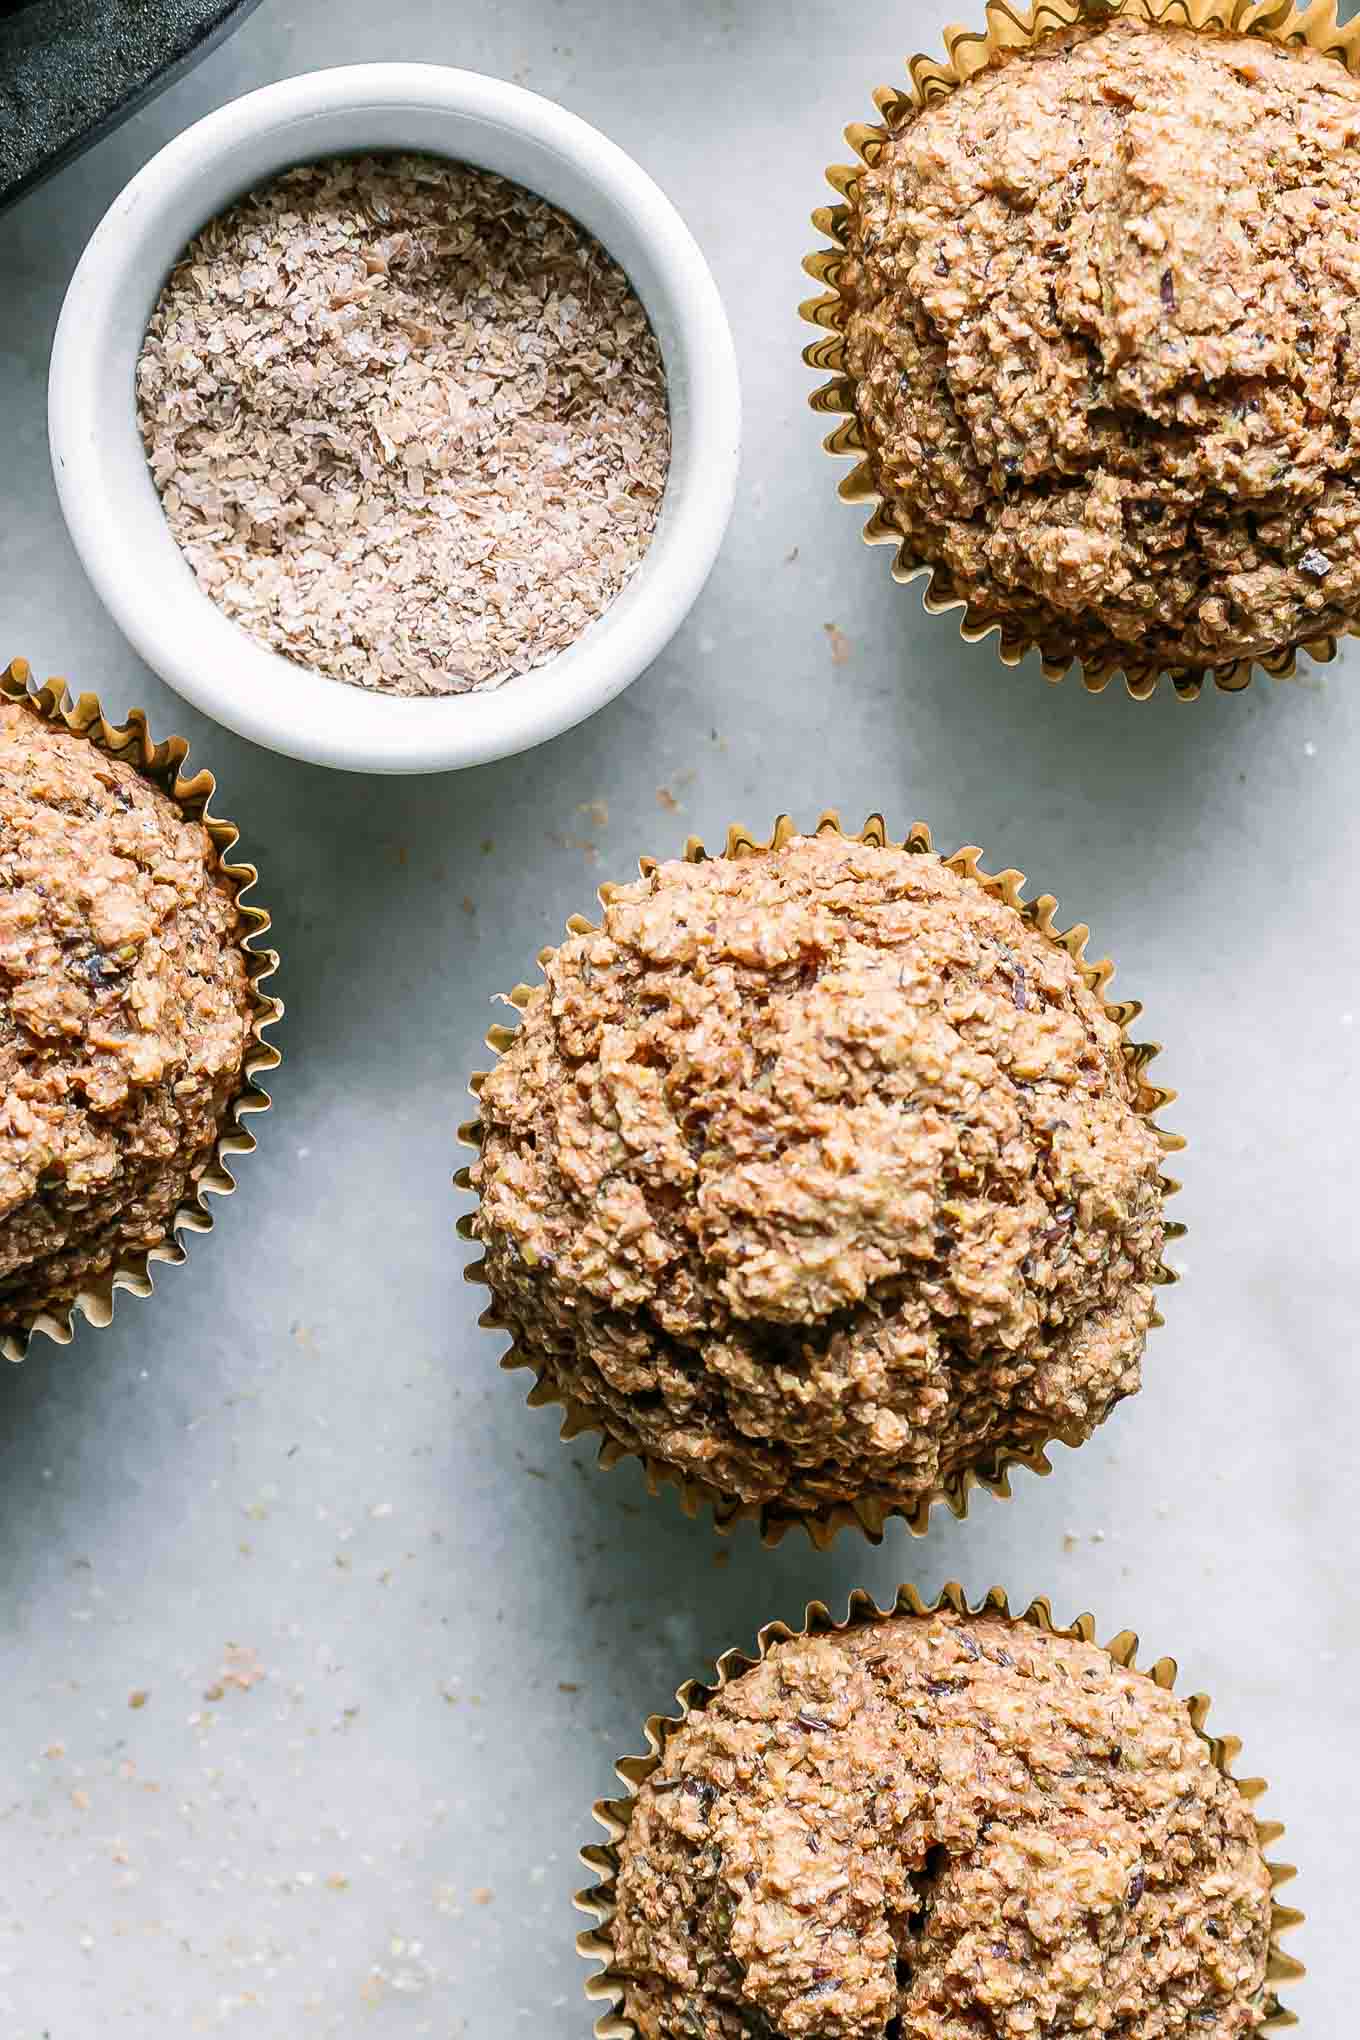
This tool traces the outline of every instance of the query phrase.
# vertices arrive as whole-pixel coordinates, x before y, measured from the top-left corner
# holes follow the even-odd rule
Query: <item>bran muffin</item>
[[[807,1519],[847,1502],[908,1511],[965,1471],[1060,1437],[1079,1443],[1137,1384],[1164,1236],[1159,1135],[1139,1112],[1119,1029],[1064,947],[940,857],[824,833],[750,855],[662,863],[634,884],[604,888],[601,928],[574,934],[545,959],[546,983],[528,995],[520,1026],[480,1091],[480,1154],[468,1175],[481,1200],[470,1230],[486,1247],[482,1273],[523,1360],[616,1442],[718,1497]]]
[[[65,1314],[79,1295],[167,1237],[176,1209],[193,1194],[232,1103],[242,1090],[252,1016],[251,984],[234,886],[221,871],[209,832],[140,772],[22,701],[0,700],[0,1333],[20,1337],[42,1313]]]
[[[947,1609],[778,1642],[667,1737],[658,1766],[638,1789],[619,1856],[609,1967],[642,2040],[1026,2040],[1080,2033],[1143,2040],[1236,2040],[1265,2022],[1272,1886],[1249,1807],[1194,1728],[1187,1703],[1091,1644],[1000,1615],[959,1616]]]
[[[936,567],[939,590],[966,599],[971,624],[999,623],[1059,663],[1137,656],[1166,668],[1199,670],[1272,655],[1353,625],[1360,607],[1360,86],[1340,62],[1308,47],[1123,18],[1064,32],[1008,54],[909,116],[855,173],[838,285],[847,372],[875,486],[910,558]]]

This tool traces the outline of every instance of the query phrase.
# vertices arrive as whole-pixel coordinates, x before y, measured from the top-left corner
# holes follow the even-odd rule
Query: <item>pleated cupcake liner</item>
[[[645,1754],[620,1757],[613,1769],[626,1790],[621,1796],[596,1800],[591,1812],[607,1839],[584,1846],[579,1857],[595,1881],[575,1897],[576,1908],[596,1922],[577,1936],[578,1953],[594,1966],[585,1984],[586,1998],[603,2009],[593,2025],[597,2040],[641,2040],[635,2022],[623,2012],[626,1979],[613,1967],[620,1845],[628,1830],[638,1791],[658,1766],[669,1740],[731,1683],[765,1659],[772,1645],[803,1636],[837,1633],[903,1615],[928,1617],[948,1608],[961,1617],[992,1615],[1026,1624],[1043,1634],[1096,1644],[1096,1624],[1091,1614],[1082,1614],[1066,1625],[1056,1624],[1048,1598],[1037,1598],[1013,1616],[1005,1589],[993,1587],[974,1605],[957,1582],[948,1582],[929,1604],[911,1584],[899,1587],[892,1605],[882,1609],[864,1588],[850,1592],[846,1615],[838,1622],[821,1600],[808,1603],[800,1629],[775,1620],[759,1630],[753,1654],[734,1647],[717,1658],[712,1680],[688,1679],[676,1690],[676,1713],[650,1715],[644,1724]],[[1297,2017],[1280,2000],[1278,1986],[1303,1977],[1305,1966],[1282,1949],[1282,1938],[1303,1923],[1304,1914],[1272,1899],[1263,2032],[1278,2032],[1297,2024]],[[1208,1749],[1213,1765],[1253,1810],[1269,1788],[1264,1778],[1237,1778],[1232,1768],[1242,1751],[1239,1737],[1210,1735],[1207,1726],[1212,1701],[1198,1693],[1184,1703],[1193,1729]],[[1126,1628],[1101,1647],[1117,1667],[1136,1672],[1140,1637]],[[1175,1690],[1176,1660],[1163,1656],[1142,1672],[1167,1693]],[[1252,1815],[1263,1856],[1284,1835],[1284,1824]],[[1264,1858],[1274,1893],[1297,1875],[1294,1866]]]
[[[264,1035],[284,1015],[283,1003],[262,988],[278,967],[278,952],[256,946],[272,925],[268,911],[244,897],[258,882],[257,868],[232,857],[240,836],[235,824],[210,812],[217,783],[209,770],[186,773],[189,743],[179,736],[157,742],[150,733],[145,712],[135,708],[121,725],[108,721],[94,692],[72,696],[61,679],[37,687],[27,662],[16,658],[0,676],[0,700],[26,703],[33,712],[92,743],[107,756],[126,762],[170,797],[187,818],[204,826],[214,846],[218,869],[232,885],[242,926],[239,942],[247,961],[252,1012],[239,1089],[219,1132],[211,1157],[193,1183],[193,1193],[176,1208],[159,1243],[123,1258],[104,1275],[82,1287],[68,1305],[35,1312],[19,1330],[0,1331],[0,1354],[10,1361],[22,1361],[39,1331],[61,1346],[72,1341],[77,1314],[100,1330],[110,1324],[118,1291],[146,1298],[154,1292],[153,1266],[180,1266],[189,1256],[182,1235],[209,1233],[214,1221],[208,1198],[230,1195],[236,1187],[231,1164],[255,1150],[256,1141],[247,1121],[269,1108],[271,1101],[259,1080],[280,1065],[281,1053]]]
[[[915,1537],[926,1535],[933,1510],[943,1504],[960,1521],[967,1515],[973,1491],[981,1489],[998,1500],[1012,1499],[1010,1476],[1017,1467],[1043,1477],[1054,1471],[1047,1453],[1057,1443],[1075,1449],[1087,1441],[1085,1432],[1060,1427],[1038,1442],[995,1448],[907,1505],[872,1494],[807,1512],[772,1501],[750,1501],[703,1482],[611,1435],[598,1412],[564,1392],[539,1359],[518,1340],[500,1312],[493,1293],[478,1321],[483,1328],[511,1333],[511,1343],[499,1363],[506,1370],[526,1369],[536,1376],[526,1406],[561,1408],[561,1439],[599,1433],[598,1464],[607,1470],[632,1459],[640,1464],[650,1494],[674,1487],[687,1517],[709,1511],[720,1535],[752,1520],[764,1545],[775,1546],[792,1527],[802,1527],[816,1548],[826,1549],[843,1528],[856,1530],[878,1545],[892,1519],[902,1519]],[[1044,937],[1065,949],[1119,1031],[1136,1113],[1153,1127],[1164,1155],[1184,1148],[1184,1138],[1157,1125],[1155,1116],[1178,1095],[1150,1081],[1148,1071],[1161,1045],[1133,1040],[1131,1031],[1143,1009],[1138,1000],[1115,1002],[1106,996],[1115,967],[1108,958],[1093,962],[1085,956],[1090,930],[1083,922],[1062,930],[1056,924],[1057,901],[1051,893],[1024,898],[1025,875],[1011,867],[994,874],[982,869],[980,848],[966,845],[941,861],[1015,910]],[[835,810],[820,815],[814,830],[879,847],[900,847],[916,854],[934,854],[928,825],[916,821],[903,840],[890,837],[883,815],[872,814],[858,833],[844,829]],[[728,831],[722,856],[736,859],[780,848],[800,832],[789,815],[780,814],[765,840],[734,824]],[[499,1024],[488,1031],[485,1044],[499,1057],[514,1041],[516,1028]],[[458,1128],[459,1142],[480,1153],[481,1119],[473,1117]],[[521,1013],[535,988],[521,983],[501,997]],[[465,1268],[465,1280],[491,1289],[483,1258]],[[684,846],[684,861],[702,863],[710,854],[696,836]],[[593,933],[597,924],[578,914],[566,923],[567,936]],[[458,1221],[461,1239],[478,1244],[475,1211]],[[1162,1260],[1153,1280],[1166,1287],[1179,1278]],[[468,1166],[454,1176],[457,1188],[476,1195]],[[1181,1185],[1163,1173],[1158,1179],[1164,1198],[1173,1195]],[[488,1071],[473,1074],[468,1088],[478,1098]],[[1173,1221],[1166,1224],[1167,1240],[1182,1237],[1185,1227]],[[641,876],[651,877],[659,860],[640,859]],[[551,946],[538,953],[540,966],[554,953]],[[598,889],[602,904],[609,902],[610,886]],[[1156,1311],[1152,1328],[1165,1322]]]
[[[1059,632],[1042,642],[1021,620],[981,613],[947,566],[924,559],[875,481],[872,450],[857,418],[854,378],[847,368],[844,324],[848,307],[839,287],[845,250],[844,235],[861,166],[873,166],[885,142],[933,102],[951,93],[1004,53],[1024,49],[1065,30],[1128,18],[1157,25],[1258,36],[1285,46],[1307,45],[1360,74],[1360,17],[1340,25],[1334,0],[1315,0],[1300,8],[1290,0],[1033,0],[1028,8],[987,0],[984,28],[947,27],[944,60],[919,54],[907,60],[908,85],[881,87],[872,95],[881,119],[848,125],[844,136],[859,162],[829,166],[825,174],[840,202],[814,210],[812,224],[832,245],[815,250],[802,264],[823,293],[801,304],[801,316],[823,335],[803,350],[808,365],[830,377],[808,399],[814,411],[841,419],[823,442],[829,455],[855,463],[837,490],[843,500],[868,512],[863,534],[866,544],[894,546],[893,577],[904,584],[924,577],[923,606],[931,616],[958,610],[960,637],[971,645],[994,635],[1001,663],[1016,667],[1030,650],[1040,651],[1044,678],[1058,683],[1076,666],[1087,691],[1098,694],[1122,671],[1128,693],[1138,701],[1150,698],[1165,677],[1181,700],[1197,699],[1207,679],[1229,694],[1247,688],[1256,672],[1281,680],[1294,675],[1300,650],[1321,664],[1337,657],[1340,636],[1355,635],[1360,628],[1320,633],[1283,652],[1234,659],[1203,668],[1161,661],[1128,649],[1091,655],[1055,647]]]

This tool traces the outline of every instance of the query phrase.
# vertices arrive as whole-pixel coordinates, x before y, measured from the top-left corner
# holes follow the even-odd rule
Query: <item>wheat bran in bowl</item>
[[[338,680],[387,694],[437,696],[492,689],[555,658],[609,607],[641,562],[657,525],[671,448],[662,357],[643,307],[622,269],[567,214],[502,176],[428,155],[385,154],[333,158],[287,170],[221,212],[197,236],[167,279],[148,326],[136,373],[140,433],[169,524],[199,583],[223,611],[269,649]]]

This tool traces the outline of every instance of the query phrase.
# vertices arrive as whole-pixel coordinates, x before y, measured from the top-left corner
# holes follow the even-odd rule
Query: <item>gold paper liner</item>
[[[800,1635],[836,1632],[900,1615],[929,1616],[947,1607],[961,1616],[995,1614],[1028,1624],[1043,1634],[1096,1643],[1096,1626],[1091,1614],[1081,1614],[1065,1627],[1055,1623],[1048,1598],[1035,1598],[1021,1614],[1013,1616],[1005,1590],[994,1586],[976,1606],[970,1604],[961,1585],[950,1581],[929,1605],[912,1585],[901,1585],[890,1608],[880,1608],[865,1589],[851,1592],[845,1617],[837,1623],[823,1601],[809,1602],[799,1631],[778,1620],[759,1630],[754,1656],[733,1648],[717,1658],[712,1682],[689,1679],[676,1691],[678,1714],[649,1716],[644,1727],[648,1753],[619,1759],[614,1772],[628,1789],[622,1797],[597,1800],[591,1812],[609,1840],[584,1846],[579,1858],[597,1880],[575,1897],[575,1906],[598,1923],[577,1936],[578,1953],[601,1966],[584,1983],[587,1998],[606,2007],[593,2026],[599,2040],[638,2040],[636,2024],[622,2013],[624,1981],[611,1967],[620,1842],[627,1831],[637,1790],[657,1767],[668,1740],[731,1682],[765,1658],[772,1644]],[[1302,1923],[1304,1914],[1273,1901],[1267,1967],[1266,2017],[1260,2031],[1280,2031],[1297,2023],[1296,2015],[1282,2005],[1274,1986],[1303,1977],[1304,1966],[1281,1949],[1281,1937]],[[1242,1748],[1238,1737],[1207,1734],[1210,1697],[1198,1693],[1185,1702],[1192,1726],[1209,1750],[1214,1766],[1252,1807],[1268,1790],[1264,1778],[1236,1779],[1231,1768]],[[1126,1628],[1101,1647],[1118,1667],[1135,1671],[1139,1637]],[[1163,1690],[1174,1691],[1178,1665],[1166,1656],[1143,1671]],[[1255,1819],[1257,1838],[1263,1852],[1284,1835],[1282,1823]],[[1265,1859],[1274,1892],[1296,1876],[1295,1866]]]
[[[773,1547],[794,1524],[803,1527],[815,1547],[825,1549],[842,1528],[855,1527],[877,1545],[893,1517],[904,1520],[914,1536],[925,1536],[933,1507],[943,1502],[958,1520],[966,1516],[972,1490],[980,1486],[997,1498],[1010,1499],[1010,1471],[1020,1465],[1041,1476],[1052,1472],[1047,1448],[1057,1442],[1076,1449],[1086,1438],[1074,1430],[1056,1431],[1041,1443],[1024,1448],[1001,1447],[905,1507],[874,1497],[830,1504],[816,1512],[746,1501],[697,1480],[612,1438],[594,1410],[565,1394],[514,1338],[500,1363],[507,1371],[527,1367],[537,1378],[527,1397],[528,1407],[562,1406],[561,1439],[601,1432],[598,1463],[607,1470],[628,1459],[640,1459],[652,1495],[664,1485],[677,1487],[684,1512],[691,1517],[711,1507],[715,1528],[724,1535],[743,1520],[756,1520],[762,1542]],[[1165,1155],[1185,1147],[1183,1138],[1158,1126],[1153,1115],[1175,1100],[1177,1092],[1151,1084],[1147,1072],[1161,1044],[1134,1042],[1129,1031],[1143,1010],[1140,1001],[1111,1002],[1105,994],[1115,968],[1108,958],[1093,963],[1084,955],[1090,928],[1079,922],[1063,932],[1055,925],[1056,899],[1045,892],[1030,902],[1023,897],[1025,875],[1011,867],[993,875],[980,868],[981,849],[967,845],[941,861],[1020,913],[1038,932],[1065,948],[1119,1030],[1134,1091],[1134,1110],[1153,1127]],[[841,835],[852,841],[931,855],[933,847],[929,826],[917,821],[900,843],[889,836],[883,815],[874,813],[857,834],[843,829],[837,812],[828,809],[819,816],[814,833]],[[729,828],[722,855],[734,859],[781,847],[800,832],[788,814],[779,814],[768,839],[759,839],[737,824]],[[499,1056],[512,1043],[516,1029],[498,1024],[487,1033],[486,1044]],[[460,1143],[480,1151],[481,1121],[475,1118],[458,1127]],[[508,1331],[493,1297],[478,1321],[483,1328]],[[691,864],[710,856],[697,836],[688,838],[682,856]],[[534,988],[522,983],[503,997],[521,1013]],[[595,924],[577,914],[565,924],[569,936],[592,932]],[[489,1287],[482,1258],[465,1269],[465,1279]],[[473,1213],[459,1220],[459,1237],[476,1244]],[[1164,1287],[1177,1281],[1177,1275],[1162,1262],[1154,1279]],[[1180,1183],[1164,1174],[1157,1178],[1165,1197],[1176,1193]],[[456,1187],[475,1194],[466,1166],[455,1175]],[[645,878],[656,869],[658,859],[642,858],[638,869]],[[487,1072],[476,1072],[468,1087],[478,1097]],[[1167,1239],[1182,1237],[1185,1227],[1173,1221],[1166,1225]],[[554,953],[550,946],[539,953],[540,966]],[[609,901],[610,886],[599,888],[602,903]],[[1156,1311],[1151,1326],[1165,1322]]]
[[[1313,0],[1301,7],[1288,0],[1032,0],[1028,7],[987,0],[984,29],[946,28],[944,62],[919,54],[907,60],[908,87],[881,87],[872,95],[882,119],[848,126],[844,136],[862,163],[872,165],[882,144],[921,110],[982,70],[1002,51],[1020,49],[1070,27],[1128,17],[1152,23],[1255,35],[1286,46],[1306,44],[1360,76],[1360,17],[1340,26],[1334,0]],[[927,576],[922,605],[930,615],[961,609],[960,636],[971,644],[996,633],[999,658],[1012,668],[1041,643],[1017,620],[980,616],[947,567],[920,558],[874,483],[870,450],[856,414],[853,379],[846,368],[839,283],[845,228],[858,175],[856,165],[832,165],[825,175],[842,202],[814,210],[811,222],[833,244],[806,257],[803,265],[824,293],[801,304],[801,316],[826,335],[803,350],[806,363],[832,377],[809,397],[812,409],[843,419],[823,442],[828,453],[857,463],[839,485],[841,499],[866,508],[865,543],[896,546],[892,572],[900,583]],[[1293,676],[1299,649],[1323,664],[1337,657],[1338,637],[1328,631],[1278,654],[1240,658],[1206,668],[1166,664],[1130,651],[1041,657],[1044,677],[1057,683],[1077,664],[1086,690],[1099,694],[1121,670],[1132,698],[1149,699],[1164,674],[1181,700],[1197,698],[1207,677],[1224,693],[1245,690],[1257,668],[1274,679]],[[1341,634],[1360,634],[1359,624]]]
[[[239,939],[246,954],[253,1010],[240,1092],[232,1103],[210,1159],[194,1185],[193,1195],[177,1208],[160,1243],[129,1257],[76,1296],[64,1310],[38,1312],[21,1333],[0,1332],[0,1354],[10,1361],[22,1361],[37,1331],[63,1346],[72,1340],[77,1310],[97,1329],[109,1325],[119,1289],[143,1298],[153,1294],[152,1264],[180,1265],[188,1256],[179,1234],[210,1232],[214,1219],[206,1198],[230,1194],[236,1187],[228,1162],[253,1151],[256,1143],[244,1120],[269,1108],[271,1100],[257,1080],[280,1064],[280,1051],[264,1039],[264,1031],[283,1017],[283,1002],[261,990],[278,965],[278,952],[252,946],[272,926],[268,911],[243,899],[259,877],[253,864],[227,861],[240,836],[235,825],[208,812],[217,785],[211,772],[183,773],[190,745],[177,736],[156,744],[150,735],[144,711],[133,709],[124,725],[113,725],[103,716],[97,695],[86,691],[73,699],[61,679],[36,687],[27,661],[16,658],[0,675],[0,700],[25,703],[40,716],[88,739],[108,756],[126,761],[173,799],[187,817],[204,825],[217,852],[217,868],[232,882],[245,931]]]

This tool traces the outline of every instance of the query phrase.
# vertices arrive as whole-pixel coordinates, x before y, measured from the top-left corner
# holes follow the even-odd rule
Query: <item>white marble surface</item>
[[[863,549],[808,410],[796,308],[821,169],[908,43],[934,47],[945,7],[848,12],[827,0],[713,0],[645,10],[630,0],[504,0],[492,10],[421,0],[268,1],[241,33],[150,109],[0,223],[0,646],[190,735],[260,865],[284,960],[286,1062],[241,1192],[149,1305],[123,1300],[115,1327],[0,1376],[0,2040],[112,2037],[587,2034],[571,1899],[590,1803],[680,1678],[806,1598],[957,1577],[1137,1627],[1246,1739],[1245,1771],[1267,1773],[1311,1923],[1293,1943],[1313,1973],[1289,1994],[1317,2040],[1352,2030],[1349,1882],[1360,1810],[1355,1764],[1355,1199],[1359,654],[1243,697],[1139,705],[1005,670],[890,584],[884,555]],[[879,1550],[844,1536],[829,1555],[713,1535],[522,1408],[523,1377],[502,1375],[453,1237],[453,1133],[492,1000],[605,878],[695,832],[829,806],[915,817],[1029,871],[1113,952],[1182,1093],[1184,1276],[1148,1355],[1145,1390],[1081,1453],[916,1544],[897,1526]],[[46,466],[45,356],[64,285],[87,234],[124,179],[188,120],[251,86],[319,63],[387,57],[443,59],[509,76],[561,99],[629,147],[682,206],[727,293],[743,362],[749,433],[738,513],[718,570],[692,621],[654,671],[598,719],[535,755],[460,777],[382,784],[287,764],[217,731],[162,690],[101,615],[66,547]],[[230,1643],[255,1652],[264,1680],[208,1701]]]

